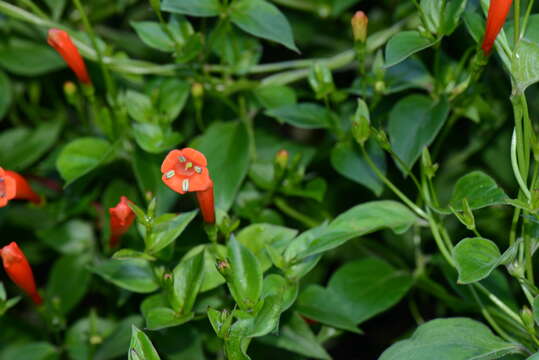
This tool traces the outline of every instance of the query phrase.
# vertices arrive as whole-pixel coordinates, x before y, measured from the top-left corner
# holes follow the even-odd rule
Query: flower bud
[[[61,56],[82,83],[90,85],[91,81],[86,68],[84,61],[75,45],[72,41],[68,33],[62,30],[53,28],[48,31],[48,39],[47,37],[48,44],[52,46]]]
[[[10,244],[0,249],[0,257],[2,258],[3,266],[10,279],[31,298],[36,305],[41,305],[42,300],[36,288],[35,282],[32,270],[28,262],[26,257],[19,247],[16,242],[11,242]]]
[[[327,66],[321,63],[316,63],[311,69],[308,79],[311,87],[315,93],[317,98],[320,99],[325,98],[332,93],[335,89],[332,73]]]
[[[191,91],[193,97],[198,98],[202,97],[204,94],[204,88],[202,84],[197,82],[196,82],[192,84]]]
[[[365,43],[367,38],[368,30],[368,18],[363,11],[357,11],[352,18],[351,22],[353,31],[353,36],[355,41],[358,42]]]
[[[496,39],[504,24],[507,16],[510,10],[512,4],[512,0],[491,0],[490,2],[487,19],[484,39],[481,47],[485,55],[488,55],[491,51]]]
[[[382,130],[375,130],[375,138],[377,142],[381,148],[387,151],[391,151],[391,145],[388,138],[386,133]]]
[[[352,127],[351,127],[354,138],[362,147],[370,136],[370,117],[369,110],[366,103],[362,99],[358,99],[358,104],[357,109],[352,121]]]

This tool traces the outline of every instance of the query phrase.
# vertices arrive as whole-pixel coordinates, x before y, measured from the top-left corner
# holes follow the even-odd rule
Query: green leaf
[[[318,342],[312,331],[304,319],[299,314],[294,312],[289,321],[282,325],[279,330],[279,335],[268,335],[259,339],[259,341],[272,346],[288,350],[295,353],[311,358],[326,360],[332,359],[330,356]]]
[[[464,12],[467,4],[467,0],[452,0],[447,2],[444,15],[442,18],[442,32],[446,35],[450,35],[454,32],[458,25],[461,17]]]
[[[493,270],[499,265],[499,260],[501,256],[499,249],[495,243],[487,239],[477,237],[475,238],[467,238],[460,241],[453,250],[453,258],[455,259],[459,276],[458,281],[461,284],[467,284],[476,282],[488,277]]]
[[[280,299],[281,309],[281,313],[289,309],[294,303],[298,295],[299,287],[299,283],[298,282],[287,279],[280,275],[276,274],[270,274],[264,278],[263,285],[263,297],[266,297],[270,295],[279,295],[283,297]]]
[[[185,323],[193,319],[194,315],[193,313],[180,314],[169,308],[165,307],[156,307],[151,309],[150,309],[146,315],[146,320],[147,328],[152,331],[159,330],[180,325]]]
[[[339,173],[349,179],[363,185],[369,189],[377,196],[381,195],[383,188],[383,181],[373,172],[355,143],[348,141],[342,142],[336,144],[331,153],[331,162],[334,169]],[[385,154],[375,141],[368,141],[366,149],[373,160],[377,165],[381,172],[385,174],[386,168]]]
[[[120,260],[131,259],[142,259],[150,261],[154,261],[157,259],[156,258],[146,253],[130,249],[120,249],[113,254],[111,258],[114,259]]]
[[[92,225],[86,222],[77,219],[73,219],[61,225],[49,229],[37,231],[39,239],[55,250],[64,254],[80,254],[88,251],[92,249],[95,241],[95,237]]]
[[[204,276],[204,252],[199,252],[201,253],[181,261],[176,267],[173,272],[174,285],[173,286],[173,293],[171,297],[171,304],[175,311],[182,314],[190,313],[193,308],[197,295],[201,287]]]
[[[211,177],[214,183],[215,199],[215,206],[227,212],[234,202],[237,193],[247,173],[249,162],[249,136],[244,124],[239,122],[231,122],[229,123],[218,123],[214,124],[207,129],[203,136],[199,137],[192,143],[192,147],[200,151],[206,156]]]
[[[90,269],[90,270],[104,278],[106,280],[124,289],[138,293],[149,293],[157,290],[159,286],[155,278],[152,268],[148,262],[148,261],[141,259],[126,259],[124,260],[102,260],[95,263]]]
[[[199,211],[195,210],[194,211],[183,213],[165,222],[160,222],[158,218],[151,236],[147,241],[147,247],[146,251],[150,254],[156,254],[173,242],[182,234],[185,229],[194,218]]]
[[[536,324],[539,324],[539,296],[536,296],[533,301],[533,313],[534,319]]]
[[[388,227],[397,233],[403,233],[412,225],[418,221],[418,218],[405,206],[400,203],[392,201],[375,201],[359,205],[345,212],[340,215],[328,225],[315,228],[303,233],[291,242],[290,246],[285,250],[285,258],[288,262],[294,259],[300,259],[336,248],[352,238],[359,237]]]
[[[173,131],[169,128],[165,128],[160,125],[151,123],[136,123],[132,125],[135,139],[140,147],[149,153],[158,154],[162,153],[175,147],[183,140],[183,136],[180,133]]]
[[[441,17],[442,2],[435,0],[421,0],[420,6],[426,20],[426,26],[429,31],[433,34],[437,34],[440,27]]]
[[[249,249],[257,258],[263,271],[265,271],[271,267],[272,263],[270,258],[266,251],[266,245],[269,245],[276,249],[283,250],[288,244],[297,234],[297,230],[270,224],[253,224],[246,227],[238,233],[236,239],[239,242]]]
[[[4,72],[0,71],[0,121],[4,117],[12,101],[12,92],[11,83],[9,78]]]
[[[329,128],[332,121],[332,113],[322,106],[314,103],[301,103],[299,104],[288,105],[281,107],[273,108],[266,111],[266,115],[273,117],[282,122],[304,129],[318,129]]]
[[[111,159],[114,153],[114,148],[106,141],[98,138],[88,137],[80,138],[71,142],[63,148],[56,162],[56,166],[61,176],[66,182],[65,186],[68,186],[76,180],[90,172]]]
[[[62,58],[49,46],[44,42],[40,44],[20,39],[11,38],[9,42],[3,42],[0,46],[0,67],[12,73],[17,75],[33,77],[38,76],[66,67],[66,65]]]
[[[52,345],[48,343],[44,342],[32,342],[34,343],[22,344],[23,345],[18,344],[9,346],[5,346],[3,350],[0,354],[0,360],[11,360],[15,359],[34,360],[55,360],[59,359],[59,351]]]
[[[174,121],[185,107],[191,90],[191,86],[189,82],[179,79],[174,78],[170,79],[159,79],[159,81],[152,83],[148,90],[153,94],[157,93],[157,97],[155,106],[159,116],[166,123],[170,123]]]
[[[400,32],[395,35],[388,41],[385,52],[386,67],[390,67],[403,61],[412,55],[424,49],[434,45],[434,41],[423,36],[417,31],[413,30],[411,31],[406,31]]]
[[[294,105],[297,101],[297,97],[295,91],[291,88],[287,86],[281,85],[264,85],[256,88],[254,92],[257,99],[265,109],[270,109],[277,108]]]
[[[341,329],[356,333],[363,333],[358,329],[356,324],[349,317],[345,307],[346,305],[345,301],[330,291],[319,285],[309,285],[301,292],[296,305],[297,311],[307,318]]]
[[[384,352],[378,360],[402,360],[406,359],[423,360],[430,360],[434,359],[441,360],[485,360],[496,359],[511,353],[515,353],[519,351],[518,345],[506,342],[492,333],[488,327],[476,321],[465,318],[453,318],[449,319],[438,319],[430,321],[420,326],[414,333],[410,339],[397,342]]]
[[[148,337],[143,332],[133,325],[132,328],[132,332],[131,341],[128,354],[128,360],[161,360],[155,348]]]
[[[247,248],[240,243],[232,236],[228,243],[228,257],[230,261],[230,268],[226,270],[225,277],[227,280],[228,286],[233,297],[240,309],[247,311],[253,308],[258,302],[262,293],[263,279],[263,275],[262,270],[258,261],[254,254]]]
[[[233,23],[243,30],[255,36],[269,40],[275,41],[294,51],[299,52],[294,42],[293,34],[289,22],[276,6],[264,0],[237,0],[230,6],[230,18]]]
[[[151,122],[155,120],[156,115],[151,99],[148,95],[132,90],[128,90],[125,94],[125,105],[128,113],[131,118],[137,121],[142,123],[146,123]]]
[[[137,34],[144,44],[158,50],[166,52],[171,52],[176,51],[176,45],[185,45],[188,38],[193,32],[193,30],[189,23],[179,15],[179,20],[175,17],[171,19],[170,23],[165,25],[169,29],[166,33],[160,23],[151,21],[131,21],[130,24],[135,30]]]
[[[425,147],[431,144],[446,121],[449,111],[449,105],[447,99],[442,99],[437,102],[426,96],[422,95],[410,95],[400,101],[394,106],[389,115],[388,132],[394,152],[399,156],[406,166],[410,169],[417,160]],[[400,169],[404,171],[407,169]]]
[[[143,322],[142,319],[139,315],[132,315],[119,322],[110,335],[108,335],[102,343],[98,347],[94,355],[93,360],[105,360],[114,359],[124,355],[126,348],[129,348],[132,326],[141,327]]]
[[[530,15],[525,35],[520,38],[515,54],[512,58],[512,64],[511,72],[515,81],[515,85],[522,93],[531,85],[539,81],[539,28],[539,14]],[[508,39],[513,39],[513,31],[511,28],[507,35]]]
[[[200,288],[200,292],[204,292],[212,289],[226,282],[223,276],[220,274],[215,265],[219,259],[224,259],[227,255],[227,248],[222,245],[200,245],[195,247],[194,247],[186,254],[182,260],[183,261],[202,252],[204,253],[204,262],[203,267],[204,277]]]
[[[57,141],[64,124],[63,120],[57,119],[56,120],[43,122],[34,129],[30,129],[25,127],[17,127],[6,130],[0,134],[0,163],[4,168],[16,171],[24,170],[33,164],[46,154]],[[0,103],[2,102],[1,93],[0,88]],[[1,88],[1,76],[0,78],[0,86]]]
[[[460,178],[456,183],[449,205],[458,211],[463,211],[463,201],[465,198],[472,210],[479,209],[489,206],[503,204],[505,204],[508,197],[504,192],[491,177],[480,171],[474,171]]]
[[[55,262],[48,277],[46,294],[46,298],[53,308],[64,314],[68,313],[82,300],[88,289],[91,277],[91,274],[86,267],[90,259],[88,256],[75,255],[63,256]]]
[[[161,4],[161,10],[169,12],[183,14],[194,16],[206,17],[215,16],[219,15],[221,11],[219,0],[163,0]]]
[[[336,295],[345,301],[344,307],[348,313],[349,317],[354,323],[359,324],[388,309],[400,301],[412,286],[414,281],[412,275],[406,272],[398,270],[394,268],[385,262],[376,258],[368,258],[349,263],[338,269],[331,278],[328,285],[328,290]]]

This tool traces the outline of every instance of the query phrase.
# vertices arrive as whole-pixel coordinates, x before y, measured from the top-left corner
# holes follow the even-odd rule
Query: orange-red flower
[[[81,82],[87,84],[91,83],[84,61],[77,48],[72,41],[68,33],[62,30],[53,28],[48,31],[48,44],[52,46],[62,57],[67,64],[73,71]]]
[[[204,155],[198,151],[191,148],[185,148],[181,150],[172,150],[166,157],[161,166],[161,171],[163,174],[162,179],[165,184],[174,191],[183,194],[190,192],[196,192],[200,208],[205,222],[208,223],[215,223],[214,195],[213,184],[207,166],[207,161]]]
[[[482,49],[487,56],[491,51],[495,41],[504,24],[512,4],[512,0],[491,0],[488,12],[485,35],[482,45]]]
[[[109,244],[112,249],[118,246],[121,236],[127,232],[132,224],[135,218],[135,214],[129,206],[130,201],[126,196],[121,196],[120,201],[115,207],[109,208],[110,218],[111,237],[110,238]]]
[[[41,203],[41,197],[36,193],[32,189],[26,180],[19,174],[15,172],[6,170],[0,167],[0,207],[6,207],[10,200],[17,199],[21,199],[28,200],[37,204]]]
[[[363,43],[367,40],[368,18],[363,11],[357,11],[354,15],[351,20],[352,27],[354,40]]]
[[[3,266],[10,279],[29,296],[31,297],[35,304],[39,305],[42,303],[42,299],[37,291],[32,270],[24,254],[15,242],[11,242],[10,244],[0,249],[0,255],[2,259]]]

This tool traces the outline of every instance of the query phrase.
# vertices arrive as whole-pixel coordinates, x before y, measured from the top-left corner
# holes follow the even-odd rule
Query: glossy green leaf
[[[265,271],[271,267],[272,263],[269,255],[266,251],[266,245],[270,245],[275,248],[283,250],[288,244],[297,234],[297,230],[275,225],[267,224],[253,224],[239,231],[236,237],[237,241],[247,247],[257,257],[263,271]]]
[[[403,31],[398,33],[391,38],[386,45],[385,54],[386,68],[397,64],[403,61],[412,55],[424,49],[434,45],[434,41],[422,36],[418,31],[413,30],[409,31]]]
[[[172,149],[178,145],[183,140],[183,136],[180,133],[173,131],[169,128],[165,128],[160,125],[151,123],[136,123],[132,125],[135,139],[141,148],[150,153],[159,154]]]
[[[410,339],[397,342],[383,353],[379,360],[430,360],[434,359],[441,360],[483,360],[496,359],[512,353],[519,352],[518,344],[509,343],[494,335],[488,327],[474,320],[466,318],[452,318],[450,319],[438,319],[430,321],[420,326],[414,333]]]
[[[356,333],[361,333],[361,330],[357,328],[357,324],[349,317],[346,308],[346,302],[331,291],[330,291],[319,285],[309,285],[301,292],[296,305],[297,311],[308,318],[330,326]]]
[[[306,321],[297,313],[293,313],[288,322],[280,326],[279,333],[278,335],[268,335],[259,339],[263,343],[290,351],[310,358],[326,360],[332,359],[326,351],[318,342],[315,336]]]
[[[296,94],[294,90],[288,86],[276,85],[264,85],[266,86],[261,86],[255,89],[254,93],[257,99],[262,105],[266,109],[270,109],[283,107],[292,105],[296,104],[297,100]]]
[[[106,280],[124,289],[138,293],[149,293],[157,290],[159,286],[156,280],[152,269],[148,261],[141,259],[127,259],[123,260],[102,260],[95,263],[90,269],[94,272],[102,277]]]
[[[202,252],[204,253],[204,260],[203,267],[204,277],[200,288],[200,292],[204,292],[212,289],[226,282],[224,278],[215,267],[218,259],[224,259],[227,255],[227,248],[222,245],[200,245],[195,247],[194,247],[186,254],[182,260],[182,262],[189,258],[197,255]]]
[[[150,93],[157,94],[157,97],[155,103],[156,110],[160,118],[166,123],[170,123],[174,121],[183,110],[187,102],[191,89],[190,83],[181,79],[174,78],[170,79],[161,79],[152,84],[149,89]]]
[[[503,204],[505,203],[508,197],[504,192],[491,177],[480,171],[474,171],[460,178],[457,182],[453,191],[449,205],[458,211],[463,211],[463,202],[465,198],[472,210],[479,209],[489,206]]]
[[[69,185],[79,178],[87,174],[102,164],[110,160],[114,153],[114,148],[106,141],[98,138],[88,137],[80,138],[71,142],[63,148],[56,162],[56,166],[62,177],[66,182],[65,186]]]
[[[204,252],[199,253],[180,262],[173,271],[173,277],[174,281],[173,286],[173,293],[171,297],[171,304],[175,311],[182,314],[190,313],[194,305],[198,293],[201,287],[204,276]]]
[[[447,35],[451,35],[457,27],[459,23],[460,19],[466,8],[467,0],[452,0],[447,2],[445,9],[445,12],[442,18],[442,30],[443,34]]]
[[[92,311],[89,316],[80,319],[70,326],[66,333],[65,340],[65,346],[70,359],[75,360],[86,360],[91,357],[94,350],[90,343],[90,339],[93,335],[95,339],[103,339],[111,334],[114,329],[115,325],[114,321],[107,319],[100,318]],[[129,345],[131,325],[129,327],[129,335],[120,354],[124,354]],[[94,360],[99,360],[97,356]]]
[[[140,39],[147,45],[158,50],[169,52],[175,51],[176,47],[176,38],[182,38],[182,34],[175,33],[178,28],[169,24],[165,25],[171,33],[175,35],[175,37],[171,38],[168,33],[164,31],[160,23],[151,21],[132,21],[131,25],[135,30]]]
[[[331,153],[331,161],[333,168],[342,175],[353,181],[363,185],[372,191],[375,195],[380,196],[383,189],[383,181],[373,172],[355,143],[349,142],[339,142],[333,149]],[[386,168],[385,154],[375,141],[369,141],[366,148],[370,156],[376,164],[379,169],[385,174]]]
[[[0,134],[0,162],[4,168],[16,171],[24,170],[33,164],[46,154],[58,139],[64,123],[61,119],[57,119],[52,121],[44,121],[34,129],[30,129],[25,127],[15,127],[5,131]],[[0,103],[2,101],[0,96]]]
[[[4,72],[0,71],[0,121],[4,117],[12,101],[12,89],[10,80],[8,76]]]
[[[156,120],[157,115],[154,108],[150,97],[143,93],[132,90],[128,90],[125,94],[125,105],[128,113],[131,118],[139,122],[143,123],[147,123]]]
[[[79,254],[90,250],[93,248],[95,241],[95,236],[91,224],[80,220],[74,219],[63,224],[52,228],[38,231],[38,235],[41,240],[49,246],[58,251],[64,254]]]
[[[183,14],[194,16],[206,17],[219,15],[221,11],[221,6],[218,0],[163,0],[161,3],[161,10],[169,12]]]
[[[467,238],[460,241],[453,250],[453,256],[456,262],[459,277],[458,282],[462,284],[467,284],[479,281],[487,277],[499,264],[499,260],[501,256],[499,249],[495,243],[487,239],[475,237],[477,238]]]
[[[406,294],[412,286],[414,281],[412,275],[404,271],[397,270],[385,262],[376,258],[361,259],[347,264],[338,269],[331,278],[328,285],[328,290],[345,301],[345,308],[350,318],[354,323],[359,324],[388,309],[400,301]]]
[[[263,297],[271,295],[279,295],[283,298],[280,299],[281,308],[280,312],[283,312],[289,309],[294,303],[298,295],[299,286],[298,282],[289,280],[282,276],[274,273],[269,275],[264,278],[263,285]]]
[[[519,90],[523,92],[531,85],[539,81],[539,26],[539,14],[535,14],[530,16],[526,33],[521,37],[515,54],[512,58],[512,67],[511,72],[515,81],[515,85]],[[513,38],[512,31],[508,31],[507,38]]]
[[[52,345],[48,343],[44,342],[32,342],[34,343],[22,344],[17,344],[4,347],[0,353],[0,360],[24,359],[25,360],[56,360],[60,358],[58,350]]]
[[[7,42],[3,42],[0,46],[0,67],[14,74],[24,76],[28,76],[32,77],[41,75],[66,67],[66,65],[62,58],[49,46],[44,42],[38,43],[12,38]]]
[[[177,239],[194,218],[199,211],[195,210],[194,211],[183,213],[167,221],[163,222],[157,221],[151,236],[147,241],[147,247],[146,251],[151,254],[155,254],[162,250]]]
[[[534,319],[536,324],[539,324],[539,296],[536,296],[533,301],[533,313]]]
[[[276,6],[264,0],[237,0],[232,5],[230,9],[230,17],[232,22],[243,30],[255,36],[280,43],[290,49],[299,52],[294,42],[294,38],[291,27],[287,19]]]
[[[225,211],[231,208],[237,193],[247,173],[249,162],[249,137],[246,129],[243,123],[237,122],[231,122],[229,123],[217,123],[208,128],[203,136],[199,137],[192,143],[192,147],[204,153],[208,161],[208,167],[212,179],[214,183],[215,199],[215,206]]]
[[[146,334],[133,325],[132,330],[131,342],[128,353],[128,360],[160,360],[160,357],[152,343]]]
[[[304,129],[321,129],[330,127],[332,120],[332,114],[323,106],[313,103],[300,103],[298,104],[288,105],[281,107],[269,109],[266,113],[268,116],[273,117],[282,122]]]
[[[412,225],[418,221],[418,218],[406,207],[400,203],[392,201],[374,201],[359,205],[345,212],[340,215],[328,225],[315,228],[303,233],[295,239],[285,251],[285,260],[290,261],[293,259],[299,259],[330,250],[343,244],[350,239],[368,234],[388,227],[397,233],[403,233]]]
[[[88,289],[91,277],[91,274],[86,267],[90,260],[89,256],[73,255],[62,257],[55,262],[48,277],[46,295],[46,300],[61,313],[66,314],[70,312],[81,300],[84,296]]]
[[[443,126],[449,113],[449,105],[447,99],[442,99],[437,102],[426,96],[422,95],[410,95],[399,101],[393,108],[390,113],[388,127],[388,132],[393,150],[410,170],[421,154],[424,148],[432,143],[436,136]]]
[[[441,18],[442,2],[435,0],[421,0],[420,4],[421,10],[423,14],[426,21],[426,26],[429,31],[433,34],[437,34],[440,28]]]
[[[165,307],[156,307],[151,309],[150,309],[146,315],[146,322],[148,330],[159,330],[171,327],[178,326],[187,322],[193,319],[194,315],[193,313],[180,314],[169,308]]]
[[[231,237],[228,243],[228,257],[230,261],[230,268],[226,270],[225,278],[227,279],[228,286],[233,297],[240,309],[248,311],[253,308],[258,302],[262,293],[263,280],[262,278],[263,274],[259,263],[255,255],[247,248],[236,240],[235,237]]]
[[[138,315],[127,316],[121,321],[120,321],[112,331],[97,348],[94,354],[93,360],[105,360],[114,359],[125,355],[125,349],[129,348],[132,326],[141,327],[143,322],[142,318]]]

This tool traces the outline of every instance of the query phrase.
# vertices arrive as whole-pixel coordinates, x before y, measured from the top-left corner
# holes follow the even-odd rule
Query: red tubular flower
[[[0,207],[6,207],[10,200],[17,199],[21,199],[28,200],[36,204],[41,203],[42,199],[38,194],[34,192],[26,180],[19,174],[15,172],[5,170],[0,167]]]
[[[490,53],[496,39],[504,24],[512,4],[512,0],[491,0],[489,8],[484,39],[482,44],[482,48],[486,56]]]
[[[53,28],[48,31],[48,37],[47,41],[62,57],[67,64],[73,71],[81,82],[87,84],[91,84],[91,81],[87,72],[84,61],[77,48],[72,41],[68,33],[62,30]]]
[[[113,248],[118,247],[121,236],[125,234],[129,229],[133,222],[135,218],[135,214],[129,206],[130,201],[126,196],[121,196],[120,201],[115,207],[109,209],[110,217],[111,237],[109,243],[110,247]]]
[[[37,291],[32,270],[24,254],[15,242],[11,242],[10,244],[0,249],[0,255],[2,259],[3,266],[10,279],[29,296],[30,296],[36,305],[40,305],[42,303],[42,299]]]
[[[184,195],[187,192],[197,192],[197,197],[204,221],[211,224],[215,223],[214,195],[213,184],[207,168],[207,160],[203,154],[191,148],[185,148],[181,150],[172,150],[166,157],[161,166],[161,171],[163,174],[162,179],[165,184],[174,191]]]

